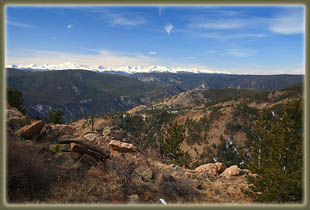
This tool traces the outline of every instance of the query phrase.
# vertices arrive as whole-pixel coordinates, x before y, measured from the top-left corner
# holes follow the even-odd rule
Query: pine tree
[[[190,160],[190,159],[189,155],[184,154],[179,147],[180,144],[184,141],[185,135],[185,130],[183,126],[179,125],[176,123],[170,122],[172,123],[169,123],[166,129],[167,130],[163,130],[162,137],[160,140],[161,150],[163,156],[164,154],[164,157],[168,157],[173,160],[176,164],[181,165],[187,165]]]
[[[26,109],[22,107],[24,101],[22,97],[22,93],[18,90],[16,88],[12,88],[8,87],[7,90],[7,99],[9,104],[13,107],[17,108],[21,113],[26,114]]]
[[[252,161],[249,168],[253,173],[257,173],[259,176],[255,178],[251,177],[248,177],[248,181],[250,185],[250,189],[246,193],[252,196],[256,201],[281,203],[288,202],[301,202],[303,198],[303,140],[302,136],[303,130],[302,104],[301,100],[294,101],[283,104],[282,109],[282,115],[268,120],[266,119],[266,115],[262,112],[259,113],[259,118],[256,122],[254,130],[254,136],[252,152]]]
[[[48,112],[48,120],[46,117],[45,119],[48,123],[57,124],[61,124],[63,123],[62,118],[64,114],[62,110],[52,110]]]

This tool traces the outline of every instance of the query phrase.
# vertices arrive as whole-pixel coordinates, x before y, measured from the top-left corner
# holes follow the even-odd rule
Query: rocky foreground
[[[248,188],[246,176],[257,176],[248,170],[241,169],[236,166],[227,167],[222,163],[211,163],[199,166],[194,170],[186,169],[173,164],[168,165],[147,157],[135,145],[121,140],[113,140],[109,130],[105,129],[103,133],[87,131],[83,132],[78,128],[69,125],[61,124],[56,125],[46,124],[41,121],[32,121],[17,110],[7,105],[7,122],[8,160],[8,182],[11,182],[11,177],[17,171],[22,174],[21,169],[25,164],[19,167],[17,160],[14,155],[30,154],[27,159],[37,159],[45,170],[46,176],[50,184],[48,189],[36,196],[44,187],[34,188],[30,196],[25,196],[22,192],[15,189],[16,185],[8,183],[8,202],[38,203],[102,203],[125,204],[212,204],[225,203],[252,204],[253,200],[242,192]],[[33,185],[40,184],[40,167],[36,168],[39,172],[37,181]],[[44,186],[47,181],[41,177]],[[29,171],[26,173],[38,173],[35,171]],[[21,159],[25,159],[23,155]]]

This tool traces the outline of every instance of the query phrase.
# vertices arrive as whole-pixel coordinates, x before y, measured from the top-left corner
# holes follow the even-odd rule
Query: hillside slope
[[[220,89],[198,90],[188,91],[163,100],[150,106],[142,107],[138,107],[128,111],[129,116],[125,118],[120,117],[114,124],[127,132],[126,138],[131,138],[130,135],[134,136],[140,144],[142,148],[151,145],[158,145],[163,129],[171,122],[175,122],[184,127],[185,131],[185,137],[180,146],[181,150],[187,155],[187,162],[183,163],[193,168],[199,165],[217,160],[223,161],[228,165],[236,164],[240,167],[246,167],[247,161],[247,156],[250,150],[251,141],[253,138],[253,130],[254,122],[258,117],[258,111],[263,110],[269,118],[281,114],[281,107],[283,103],[292,100],[298,100],[303,98],[303,85],[301,84],[284,89],[269,91],[261,91],[230,89]],[[229,144],[226,155],[221,153],[223,149]],[[130,125],[135,123],[136,126]],[[230,162],[227,160],[234,159]]]
[[[191,90],[197,88],[232,88],[241,89],[264,90],[274,90],[284,88],[299,83],[303,81],[303,75],[244,75],[222,74],[204,74],[182,73],[175,74],[173,73],[138,73],[131,76],[147,83],[155,84],[163,86],[168,86],[173,85],[178,87],[184,90]]]
[[[165,91],[160,87],[142,82],[132,78],[110,74],[100,74],[88,71],[78,70],[39,72],[33,72],[11,69],[7,69],[7,85],[18,89],[23,95],[25,108],[31,118],[40,117],[42,120],[50,109],[62,109],[65,114],[65,121],[71,121],[78,118],[85,117],[89,115],[101,115],[107,113],[111,113],[119,111],[124,111],[140,104],[146,103],[153,99],[163,96],[167,96],[175,91],[166,88]]]

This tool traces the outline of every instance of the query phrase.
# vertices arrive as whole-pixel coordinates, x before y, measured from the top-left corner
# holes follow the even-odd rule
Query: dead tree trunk
[[[86,144],[79,140],[64,140],[57,142],[60,144],[71,144],[71,148],[72,152],[76,152],[80,154],[86,154],[96,159],[97,160],[103,160],[109,158],[109,154],[106,153],[100,149],[90,145]]]

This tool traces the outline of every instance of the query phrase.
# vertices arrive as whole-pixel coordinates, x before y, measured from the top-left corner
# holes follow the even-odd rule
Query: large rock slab
[[[30,125],[25,126],[17,131],[16,130],[16,135],[18,135],[25,139],[28,139],[34,136],[34,135],[39,133],[43,127],[44,126],[44,122],[40,120],[34,122]]]
[[[218,169],[217,165],[216,165],[213,163],[207,163],[209,164],[205,164],[200,166],[195,169],[195,171],[202,173],[205,173],[211,175],[217,175],[218,171]]]
[[[132,144],[124,142],[121,142],[116,140],[112,140],[109,144],[110,152],[113,153],[114,151],[125,152],[136,152],[137,150],[137,148]]]
[[[232,176],[236,176],[241,175],[242,171],[237,165],[234,165],[226,169],[225,170],[221,175],[222,176],[228,178],[230,178]]]

